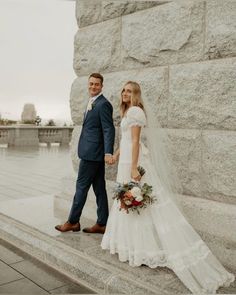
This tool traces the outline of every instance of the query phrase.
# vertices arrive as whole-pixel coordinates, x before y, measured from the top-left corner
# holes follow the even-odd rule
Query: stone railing
[[[69,142],[70,142],[73,130],[73,127],[39,127],[38,130],[39,142],[42,143],[59,143],[63,145],[65,144],[69,144]]]
[[[0,144],[7,144],[10,146],[36,146],[40,143],[46,143],[49,145],[52,143],[58,143],[61,145],[68,145],[71,140],[71,136],[73,131],[73,127],[64,127],[50,126],[41,127],[43,126],[25,125],[16,125],[12,126],[0,126]]]

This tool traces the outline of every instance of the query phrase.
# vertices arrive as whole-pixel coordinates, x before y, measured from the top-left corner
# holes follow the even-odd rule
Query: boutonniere
[[[89,102],[88,107],[88,111],[90,111],[94,108],[95,104],[94,102]]]

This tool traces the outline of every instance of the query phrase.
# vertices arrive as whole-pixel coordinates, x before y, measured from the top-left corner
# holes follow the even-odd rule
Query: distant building
[[[21,122],[24,123],[30,123],[34,124],[35,122],[36,116],[37,114],[34,104],[28,103],[24,105],[23,110],[21,116]]]

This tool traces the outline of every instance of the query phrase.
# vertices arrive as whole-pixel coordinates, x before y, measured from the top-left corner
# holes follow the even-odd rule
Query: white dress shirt
[[[89,109],[89,106],[101,95],[103,94],[101,93],[99,93],[99,94],[95,96],[90,98],[86,108],[86,115]]]

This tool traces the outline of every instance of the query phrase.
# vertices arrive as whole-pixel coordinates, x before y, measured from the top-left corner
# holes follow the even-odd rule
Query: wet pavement
[[[47,147],[47,145],[33,148],[28,147],[20,148],[8,148],[0,147],[0,185],[1,189],[0,194],[0,202],[4,201],[13,200],[24,198],[41,197],[55,194],[55,192],[60,191],[61,185],[61,178],[66,175],[74,173],[73,171],[69,148],[56,146]]]

